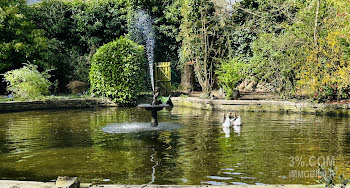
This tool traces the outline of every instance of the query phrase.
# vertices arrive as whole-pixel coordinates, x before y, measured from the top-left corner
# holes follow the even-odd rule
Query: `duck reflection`
[[[241,126],[235,126],[237,125],[233,126],[233,129],[235,133],[237,133],[238,136],[240,136],[241,130]]]
[[[240,136],[241,130],[241,126],[233,126],[231,127],[222,127],[223,129],[224,134],[225,132],[225,136],[226,138],[230,137],[231,128],[232,130],[233,128],[233,132],[237,134],[237,136]]]
[[[230,137],[230,127],[223,127],[223,131],[225,134],[225,136],[226,138]]]

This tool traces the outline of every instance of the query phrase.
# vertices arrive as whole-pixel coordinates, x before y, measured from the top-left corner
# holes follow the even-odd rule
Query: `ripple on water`
[[[237,185],[249,185],[247,183],[239,182],[231,182],[232,184]]]
[[[228,184],[224,182],[209,181],[202,181],[201,184],[206,184],[218,186],[224,186]]]
[[[223,172],[223,174],[232,175],[242,175],[245,173],[235,172]]]
[[[228,180],[233,179],[231,177],[227,177],[215,176],[208,176],[206,177],[210,179],[221,180]]]
[[[224,168],[220,170],[232,171],[235,171],[235,169],[231,168]]]
[[[256,180],[258,178],[252,177],[240,177],[240,179],[245,179]]]
[[[150,123],[144,123],[135,122],[131,123],[117,123],[109,124],[106,126],[102,128],[102,131],[109,133],[134,133],[150,131],[170,130],[180,129],[179,128],[181,127],[177,124],[167,123],[159,123],[157,127],[153,127]]]

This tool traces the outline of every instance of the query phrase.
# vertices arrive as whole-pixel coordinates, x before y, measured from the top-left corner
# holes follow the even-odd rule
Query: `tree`
[[[350,83],[349,84],[350,74],[349,72],[350,68],[348,61],[347,51],[349,44],[349,31],[345,30],[346,24],[350,21],[344,8],[339,6],[339,1],[318,1],[314,2],[310,2],[299,14],[299,19],[303,21],[295,23],[295,28],[303,28],[301,29],[296,29],[295,34],[299,37],[305,40],[303,48],[306,53],[304,62],[296,63],[296,68],[300,70],[297,75],[298,81],[297,88],[301,95],[320,99],[320,95],[326,96],[326,99],[331,99],[335,97],[332,92],[329,94],[325,94],[324,90],[333,86],[337,86],[334,92],[338,99],[349,97],[349,93]],[[311,12],[315,14],[310,14]]]
[[[60,81],[61,90],[63,90],[70,80],[79,80],[89,84],[89,72],[91,59],[97,48],[111,41],[127,32],[127,21],[126,17],[129,4],[127,0],[104,0],[92,1],[74,0],[70,1],[54,0],[46,0],[36,4],[31,7],[31,18],[38,27],[46,31],[45,35],[49,38],[55,39],[57,41],[55,45],[56,49],[54,64],[56,70],[53,73]]]
[[[6,0],[0,2],[0,74],[13,69],[20,68],[23,64],[29,62],[38,65],[42,69],[46,69],[50,67],[50,61],[52,56],[53,42],[44,36],[44,31],[39,29],[33,24],[31,20],[26,17],[28,10],[28,6],[26,5],[24,0],[16,0],[14,1]],[[0,75],[0,93],[3,92],[4,86]]]
[[[266,1],[256,0],[244,0],[233,5],[232,17],[230,17],[231,27],[228,33],[230,48],[229,52],[230,56],[241,57],[241,60],[247,63],[245,74],[246,78],[262,82],[268,82],[278,91],[290,91],[294,89],[295,83],[295,74],[293,70],[294,59],[299,55],[297,46],[303,43],[289,31],[290,27],[295,21],[297,13],[301,6],[294,0],[280,1],[282,0],[270,0]]]
[[[192,63],[194,66],[195,74],[198,81],[201,86],[203,91],[208,92],[212,90],[215,81],[214,76],[215,63],[216,63],[223,57],[225,49],[223,43],[224,39],[222,25],[221,27],[219,17],[216,13],[214,4],[208,0],[184,0],[181,8],[182,12],[181,12],[183,19],[180,29],[180,37],[182,44],[179,56],[180,61],[183,65],[186,63]]]
[[[24,1],[6,1],[1,3],[0,10],[1,11],[0,18],[0,73],[13,69],[21,67],[23,63],[31,62],[38,65],[42,68],[48,68],[49,66],[48,61],[51,55],[50,50],[51,41],[44,36],[43,30],[36,28],[34,24],[27,18],[25,14],[27,10],[27,6]]]

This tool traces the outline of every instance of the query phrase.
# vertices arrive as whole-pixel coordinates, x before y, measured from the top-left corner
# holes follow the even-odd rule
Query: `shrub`
[[[81,93],[81,94],[85,92],[86,90],[86,84],[83,82],[75,80],[75,81],[68,82],[70,83],[65,86],[73,93],[76,94]]]
[[[219,84],[223,89],[226,95],[226,99],[230,99],[233,97],[234,91],[239,81],[243,80],[243,72],[245,65],[243,61],[238,57],[235,58],[228,61],[223,61],[219,66],[217,71],[216,72],[217,75],[219,80]]]
[[[320,90],[325,90],[320,94],[324,93],[324,95],[318,96],[320,102],[324,99],[334,99],[336,95],[338,99],[339,98],[348,98],[348,90],[350,86],[350,66],[348,62],[349,60],[344,57],[344,49],[339,38],[342,34],[339,32],[329,32],[325,38],[319,38],[319,45],[315,49],[311,49],[307,51],[308,55],[305,62],[301,63],[298,68],[301,70],[298,74],[298,78],[297,87],[303,95],[308,96],[316,95],[316,93],[320,93]],[[337,85],[337,91],[333,93],[333,88],[330,87],[330,85]],[[329,91],[327,94],[325,91]]]
[[[33,99],[49,94],[49,89],[52,84],[49,80],[50,76],[47,71],[41,72],[41,73],[37,70],[37,66],[32,64],[27,64],[21,68],[6,72],[4,75],[4,80],[8,82],[7,91],[11,92],[16,97]]]
[[[138,45],[129,39],[122,37],[102,46],[97,51],[92,58],[90,73],[91,93],[94,94],[111,98],[115,102],[121,105],[126,105],[134,102],[138,93],[142,89],[144,78],[144,74],[145,70],[142,69],[145,59],[143,46]]]

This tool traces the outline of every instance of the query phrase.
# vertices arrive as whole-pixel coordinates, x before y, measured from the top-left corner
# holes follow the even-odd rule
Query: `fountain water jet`
[[[151,125],[154,127],[158,126],[158,121],[157,112],[161,110],[165,107],[170,106],[166,104],[161,104],[158,100],[160,93],[159,88],[155,86],[153,72],[154,74],[154,55],[155,37],[154,32],[152,26],[152,20],[150,16],[143,10],[138,10],[130,27],[130,32],[133,38],[140,42],[141,41],[145,42],[147,57],[150,71],[151,82],[153,94],[153,99],[151,104],[142,104],[138,106],[144,108],[148,111],[151,111]]]
[[[152,90],[153,92],[155,88],[154,79],[153,73],[154,71],[153,63],[154,65],[154,54],[155,40],[155,36],[154,31],[152,27],[152,19],[144,10],[140,9],[135,13],[133,21],[131,25],[130,24],[129,33],[130,33],[133,40],[138,42],[141,43],[145,43],[146,47],[147,58],[149,66],[150,77],[151,79]]]

